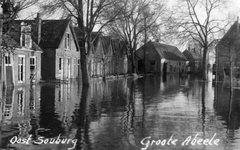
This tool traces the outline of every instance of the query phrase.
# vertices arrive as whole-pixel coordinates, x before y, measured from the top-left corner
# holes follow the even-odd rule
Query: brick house
[[[14,22],[5,22],[3,25],[2,48],[1,59],[3,63],[3,68],[1,65],[1,79],[6,86],[16,86],[25,84],[36,83],[41,80],[41,58],[42,50],[35,41],[34,43],[33,37],[31,33],[33,26],[25,23],[22,21]]]
[[[239,53],[240,45],[240,25],[238,21],[238,20],[234,22],[234,23],[223,37],[218,43],[215,49],[216,49],[216,67],[217,75],[219,80],[223,80],[225,76],[225,75],[229,75],[230,65],[230,57],[232,57],[232,61],[234,66],[235,66],[235,69],[238,69],[240,67],[240,63],[237,58],[239,58],[240,56],[240,51]]]
[[[143,73],[144,71],[144,66],[146,66],[146,72],[149,73],[156,73],[160,74],[165,73],[173,73],[186,72],[186,66],[187,60],[184,55],[180,52],[178,48],[173,46],[159,43],[150,41],[144,45],[141,47],[136,51],[138,71],[139,73]],[[145,45],[146,50],[145,61],[144,63],[144,47]]]

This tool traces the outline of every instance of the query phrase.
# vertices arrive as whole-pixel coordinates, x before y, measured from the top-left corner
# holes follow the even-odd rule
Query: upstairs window
[[[21,23],[21,33],[20,42],[22,47],[31,48],[32,46],[31,31],[31,26],[29,25],[27,25],[23,23]]]
[[[11,60],[9,55],[6,55],[5,58],[5,64],[6,66],[10,66],[11,64]]]
[[[65,37],[65,48],[66,50],[70,50],[71,49],[70,45],[71,47],[71,38],[69,33],[67,33]]]

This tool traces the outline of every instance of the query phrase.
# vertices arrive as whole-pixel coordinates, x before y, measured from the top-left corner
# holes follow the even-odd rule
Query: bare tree
[[[97,33],[99,34],[104,26],[115,20],[117,15],[121,12],[121,8],[120,8],[116,11],[113,12],[115,13],[109,13],[109,19],[107,20],[101,20],[103,12],[106,9],[110,9],[115,5],[125,0],[54,0],[46,2],[44,0],[41,6],[45,12],[48,12],[49,14],[53,14],[57,12],[62,12],[62,15],[64,16],[72,17],[73,21],[76,21],[80,34],[79,41],[81,57],[81,65],[82,79],[83,85],[89,86],[89,77],[87,65],[90,53],[93,48],[93,42],[95,39],[92,35],[93,31],[97,28]]]
[[[220,0],[180,0],[178,4],[178,8],[175,8],[174,11],[177,12],[172,15],[170,21],[171,21],[169,26],[167,28],[171,30],[171,34],[175,34],[177,38],[182,40],[182,42],[188,41],[188,40],[192,39],[198,42],[201,47],[203,51],[203,57],[202,61],[203,71],[203,80],[207,80],[207,69],[206,65],[207,61],[207,54],[210,46],[214,43],[216,35],[217,34],[227,25],[221,23],[224,22],[224,21],[214,15],[224,3],[224,1]]]
[[[155,29],[159,27],[160,23],[158,23],[158,20],[163,13],[163,4],[155,1],[149,0],[132,0],[132,1],[128,3],[125,5],[124,4],[120,5],[115,5],[115,9],[118,10],[118,7],[120,7],[124,6],[123,10],[118,16],[120,19],[108,24],[106,29],[110,35],[118,38],[128,43],[127,45],[127,49],[128,59],[131,61],[132,65],[132,72],[136,74],[135,53],[137,47],[145,36],[144,37],[144,33],[149,32],[150,34],[150,30]]]

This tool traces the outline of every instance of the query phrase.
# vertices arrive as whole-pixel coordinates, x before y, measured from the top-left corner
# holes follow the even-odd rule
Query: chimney
[[[41,14],[37,13],[37,16],[35,20],[36,20],[37,30],[37,44],[39,44],[41,40],[41,27],[42,21],[40,17],[40,15]]]

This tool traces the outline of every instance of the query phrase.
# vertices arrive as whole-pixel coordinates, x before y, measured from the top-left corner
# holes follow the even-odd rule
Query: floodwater
[[[68,149],[85,150],[157,150],[164,149],[169,150],[173,149],[196,150],[208,149],[217,150],[229,150],[240,149],[240,90],[236,89],[231,93],[228,87],[220,83],[218,85],[212,82],[203,82],[192,77],[180,77],[176,75],[169,75],[164,77],[156,76],[149,76],[145,78],[112,80],[105,83],[97,79],[91,82],[91,89],[84,89],[75,81],[69,84],[53,85],[37,85],[21,87],[9,88],[0,93],[2,98],[0,102],[0,149],[39,150],[66,150]]]

